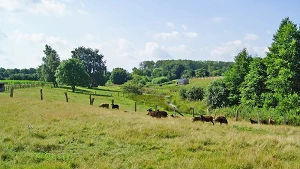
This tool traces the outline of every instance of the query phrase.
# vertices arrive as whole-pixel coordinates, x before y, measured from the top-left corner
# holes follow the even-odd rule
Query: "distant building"
[[[5,90],[5,86],[3,86],[7,83],[3,82],[0,82],[0,92],[4,92]]]
[[[189,84],[189,80],[186,78],[182,78],[184,79],[178,79],[178,80],[177,84],[182,85]]]

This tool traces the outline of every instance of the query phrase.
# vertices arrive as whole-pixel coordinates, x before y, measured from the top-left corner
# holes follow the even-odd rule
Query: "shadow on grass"
[[[105,91],[114,92],[122,92],[118,90],[105,89],[94,87],[93,90]]]
[[[102,94],[96,93],[92,91],[89,89],[80,89],[76,88],[74,92],[72,92],[72,88],[68,86],[61,86],[58,88],[67,89],[69,92],[69,90],[73,93],[88,95],[98,96],[111,97],[112,97],[112,94]],[[112,90],[107,90],[110,91]]]

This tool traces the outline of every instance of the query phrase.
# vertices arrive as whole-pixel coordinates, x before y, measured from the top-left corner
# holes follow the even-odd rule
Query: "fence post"
[[[66,98],[66,102],[68,102],[68,97],[67,92],[64,92]]]
[[[43,93],[41,88],[40,90],[40,97],[42,101],[43,99]]]
[[[192,114],[194,118],[194,108],[192,108]]]
[[[238,110],[236,110],[236,121],[238,121]]]
[[[260,112],[259,111],[257,112],[258,118],[258,124],[260,124]]]
[[[157,110],[157,105],[155,105],[155,110]]]
[[[134,110],[136,113],[136,102],[134,102]]]
[[[90,105],[93,105],[92,100],[91,93],[89,96],[90,101]]]
[[[13,97],[13,92],[14,88],[12,87],[10,90],[10,97]]]
[[[114,99],[112,99],[112,104],[114,104]]]
[[[174,116],[176,116],[176,110],[175,106],[173,107],[174,111]]]
[[[284,113],[284,125],[286,125],[286,113]]]

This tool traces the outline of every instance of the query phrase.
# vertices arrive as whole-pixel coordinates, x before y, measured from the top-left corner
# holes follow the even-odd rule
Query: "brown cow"
[[[109,104],[107,103],[103,103],[99,105],[99,107],[108,108],[109,108]]]
[[[202,116],[204,115],[200,115],[200,117],[195,117],[193,118],[193,122],[196,121],[203,121],[204,124],[204,120],[206,122],[211,122],[214,126],[213,117],[209,115]]]
[[[223,122],[224,123],[228,125],[228,122],[225,116],[219,116],[213,121],[217,122],[221,122],[220,123],[221,126]]]
[[[150,116],[159,118],[163,117],[167,117],[168,115],[169,114],[165,111],[162,111],[158,110],[152,111],[152,109],[148,109],[147,111],[148,111],[147,115],[151,115]]]
[[[250,118],[249,119],[252,125],[253,124],[257,124],[258,122]]]
[[[269,117],[268,124],[269,124],[275,125],[275,121],[276,120],[272,119],[272,117]]]
[[[268,120],[260,120],[260,124],[268,124],[267,121]]]

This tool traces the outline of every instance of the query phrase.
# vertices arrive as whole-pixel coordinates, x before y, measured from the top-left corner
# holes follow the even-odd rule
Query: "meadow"
[[[83,89],[73,93],[66,88],[57,88],[43,87],[43,100],[40,99],[40,88],[18,89],[14,91],[14,97],[10,97],[8,92],[0,93],[0,168],[114,168],[173,168],[253,168],[300,168],[300,127],[280,125],[253,125],[246,121],[236,121],[230,118],[228,125],[224,125],[198,122],[192,122],[191,114],[176,118],[153,118],[146,115],[146,110],[150,107],[146,103],[138,104],[136,113],[134,110],[134,101],[119,93],[119,88],[100,88],[95,91],[90,91],[95,99],[94,105],[89,105],[89,94]],[[97,107],[100,103],[105,102],[110,103],[112,99],[120,106],[120,110],[107,109]],[[64,92],[68,92],[69,102],[65,101]]]

